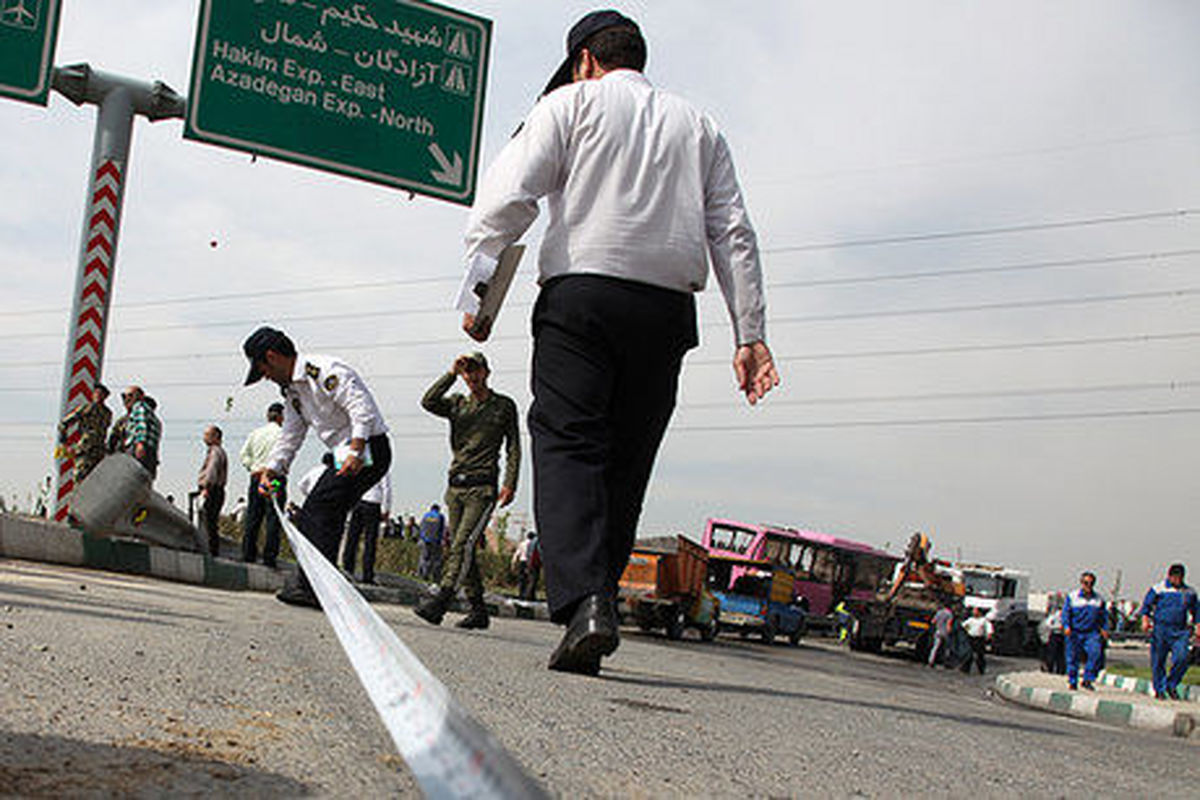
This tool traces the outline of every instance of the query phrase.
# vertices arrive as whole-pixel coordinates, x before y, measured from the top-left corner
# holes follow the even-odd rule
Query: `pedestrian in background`
[[[363,543],[362,568],[362,583],[373,584],[375,580],[374,575],[377,544],[381,520],[390,513],[391,499],[390,476],[384,475],[382,479],[369,489],[355,505],[351,512],[343,548],[343,569],[352,576],[355,570],[358,545],[361,537]]]
[[[477,550],[483,541],[483,534],[495,508],[508,506],[515,496],[521,455],[517,407],[511,398],[492,390],[488,384],[490,369],[484,353],[474,352],[457,358],[449,371],[434,382],[422,399],[422,408],[449,421],[452,456],[445,499],[449,521],[449,549],[437,592],[417,605],[414,613],[432,624],[439,625],[459,586],[464,588],[470,607],[468,615],[457,623],[459,628],[488,628],[489,620]],[[469,393],[446,394],[459,378],[465,383]],[[502,480],[499,467],[500,450],[504,448],[505,466]]]
[[[204,430],[203,440],[207,447],[206,455],[198,477],[198,488],[202,498],[202,511],[204,528],[207,533],[209,552],[214,557],[219,555],[220,542],[219,535],[219,520],[225,497],[225,490],[227,479],[227,456],[222,446],[223,435],[219,427],[212,425]]]
[[[986,664],[986,647],[993,637],[994,629],[992,622],[988,620],[982,607],[973,607],[971,615],[962,622],[962,627],[968,639],[970,647],[970,655],[962,662],[961,671],[969,675],[973,661],[980,675],[985,674]]]
[[[93,389],[85,394],[89,401],[79,405],[64,417],[58,427],[60,445],[67,446],[73,429],[78,435],[73,445],[68,446],[68,451],[73,463],[74,484],[76,488],[106,455],[106,439],[113,412],[105,405],[110,392],[103,384],[97,383]]]
[[[423,517],[419,527],[420,553],[418,567],[418,574],[421,579],[439,583],[441,578],[445,519],[437,504],[433,504]]]
[[[619,643],[615,605],[617,584],[630,556],[653,462],[673,411],[683,355],[698,344],[694,293],[704,290],[711,261],[735,328],[734,374],[749,402],[758,402],[779,380],[765,337],[765,306],[757,240],[742,198],[728,145],[714,121],[680,98],[653,87],[643,74],[647,47],[636,22],[612,10],[585,15],[567,34],[567,56],[525,121],[483,177],[467,226],[466,275],[457,299],[464,329],[482,341],[490,331],[474,329],[479,306],[478,286],[491,280],[501,251],[522,236],[537,215],[539,200],[546,196],[549,218],[538,261],[540,291],[533,313],[533,403],[528,416],[534,451],[535,515],[542,548],[551,618],[567,628],[548,665],[552,669],[595,675]]]
[[[947,604],[943,602],[933,616],[931,620],[932,641],[927,662],[929,667],[935,667],[939,662],[939,657],[944,658],[944,650],[949,639],[954,623],[954,614]]]
[[[162,426],[156,412],[157,406],[156,402],[145,394],[141,387],[135,385],[127,388],[122,394],[122,400],[127,410],[127,414],[122,428],[123,438],[120,449],[134,457],[150,474],[152,480],[156,477],[159,460],[159,446],[161,438]]]
[[[1066,671],[1065,658],[1065,644],[1062,617],[1062,608],[1056,600],[1054,606],[1043,620],[1038,624],[1038,634],[1042,644],[1042,668],[1046,673],[1063,675]]]
[[[285,398],[285,415],[282,433],[272,449],[259,482],[263,491],[273,491],[272,481],[286,475],[311,426],[322,443],[335,454],[333,466],[326,468],[295,516],[297,527],[331,564],[335,564],[347,514],[367,490],[387,473],[392,459],[387,425],[366,383],[352,367],[336,357],[298,353],[292,341],[282,331],[264,326],[250,335],[242,346],[249,363],[245,386],[265,377],[281,387]],[[276,596],[282,602],[319,608],[320,604],[303,569],[298,569]]]
[[[1080,660],[1085,660],[1082,685],[1085,690],[1094,690],[1094,682],[1099,672],[1103,655],[1103,640],[1108,638],[1108,617],[1105,601],[1094,588],[1096,576],[1088,570],[1080,575],[1080,588],[1068,594],[1064,602],[1062,621],[1065,645],[1066,670],[1069,688],[1075,690],[1079,685]]]
[[[259,484],[262,473],[266,470],[270,453],[281,434],[284,415],[284,406],[277,402],[269,405],[266,416],[268,422],[250,432],[240,452],[240,459],[249,475],[249,484],[246,496],[246,508],[243,527],[242,556],[244,563],[254,563],[258,555],[258,534],[260,525],[265,528],[262,556],[262,563],[269,568],[275,569],[281,545],[281,524],[277,514],[271,511],[268,504],[272,501],[272,497],[259,492]],[[286,507],[287,487],[287,475],[278,476],[278,487],[274,493],[273,500],[281,511]]]
[[[535,533],[529,532],[526,536],[517,546],[514,551],[510,566],[516,574],[518,579],[518,598],[526,599],[530,581],[530,560],[533,548]]]
[[[1140,610],[1143,630],[1151,632],[1151,661],[1153,688],[1157,699],[1179,699],[1178,687],[1187,670],[1190,639],[1194,625],[1196,635],[1200,637],[1200,610],[1195,589],[1184,583],[1185,569],[1184,564],[1176,563],[1169,567],[1166,579],[1148,589]],[[1171,669],[1167,671],[1167,659],[1171,660]]]

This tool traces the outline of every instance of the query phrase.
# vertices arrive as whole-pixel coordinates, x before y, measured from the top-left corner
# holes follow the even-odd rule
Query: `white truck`
[[[1030,572],[1004,567],[960,562],[954,566],[954,571],[965,586],[964,604],[967,608],[982,607],[995,629],[992,649],[999,654],[1020,655],[1037,651],[1036,627],[1041,615],[1030,610],[1029,599]]]

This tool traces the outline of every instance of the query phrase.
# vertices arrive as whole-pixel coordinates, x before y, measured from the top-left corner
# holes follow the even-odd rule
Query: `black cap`
[[[567,37],[567,56],[550,80],[543,92],[543,95],[572,82],[573,62],[587,39],[599,31],[613,27],[631,27],[636,30],[640,30],[634,21],[614,10],[602,10],[589,13],[579,20],[570,30]]]
[[[253,332],[245,341],[243,345],[243,350],[250,363],[244,385],[251,385],[263,377],[257,366],[257,362],[265,357],[267,351],[272,350],[285,355],[295,354],[295,348],[291,341],[283,332],[270,327],[264,326]]]
[[[268,416],[277,414],[282,415],[284,412],[284,407],[282,403],[276,402],[269,405],[268,410]]]

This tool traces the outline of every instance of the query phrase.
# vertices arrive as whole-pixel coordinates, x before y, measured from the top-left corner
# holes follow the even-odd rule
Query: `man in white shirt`
[[[984,674],[986,666],[985,655],[987,643],[993,638],[994,630],[993,624],[986,616],[983,608],[977,606],[972,609],[970,616],[962,622],[962,626],[967,636],[972,652],[964,661],[961,667],[961,672],[969,674],[973,660],[980,675]]]
[[[281,542],[281,529],[278,517],[268,509],[268,497],[259,492],[259,479],[266,466],[271,450],[281,434],[284,415],[284,406],[277,402],[269,406],[267,412],[267,423],[253,430],[249,435],[240,452],[241,461],[250,477],[243,528],[242,555],[244,563],[254,563],[257,557],[258,532],[260,524],[265,525],[265,537],[262,554],[262,563],[269,568],[275,569]],[[275,501],[280,509],[285,507],[287,484],[285,475],[279,477],[279,487],[275,493]]]
[[[765,306],[756,238],[741,197],[727,144],[712,120],[681,99],[654,88],[642,74],[647,48],[636,23],[615,11],[599,11],[584,16],[567,35],[567,58],[526,120],[483,179],[466,231],[467,274],[457,302],[466,330],[482,341],[490,331],[472,332],[481,289],[492,277],[500,252],[524,233],[538,213],[538,199],[546,197],[550,216],[539,257],[540,294],[534,310],[533,405],[528,415],[534,450],[535,504],[552,619],[568,628],[549,668],[593,675],[618,644],[614,599],[618,580],[628,560],[654,458],[672,413],[682,358],[698,342],[693,294],[705,287],[710,259],[735,328],[734,370],[739,387],[754,404],[780,380],[765,340]]]
[[[363,540],[362,571],[362,583],[373,584],[377,543],[381,519],[385,518],[390,512],[391,494],[390,476],[384,475],[382,479],[372,486],[355,505],[350,514],[343,551],[343,569],[352,576],[355,570],[359,540]]]
[[[292,341],[279,330],[263,326],[248,337],[242,348],[250,363],[245,385],[249,385],[265,377],[282,387],[285,400],[285,415],[281,434],[270,452],[259,483],[267,491],[273,490],[275,481],[286,473],[311,426],[323,444],[333,452],[333,458],[295,516],[297,527],[331,563],[335,563],[347,513],[364,494],[387,473],[392,459],[386,424],[366,384],[354,369],[336,357],[298,353]],[[319,608],[319,603],[302,571],[298,569],[276,596],[282,602]]]

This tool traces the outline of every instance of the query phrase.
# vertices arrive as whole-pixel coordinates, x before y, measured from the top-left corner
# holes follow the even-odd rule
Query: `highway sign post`
[[[318,168],[467,205],[474,197],[491,34],[490,20],[419,0],[381,0],[302,2],[295,0],[201,0],[184,136],[193,139]]]
[[[0,0],[0,95],[45,106],[48,102],[61,0]]]

